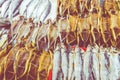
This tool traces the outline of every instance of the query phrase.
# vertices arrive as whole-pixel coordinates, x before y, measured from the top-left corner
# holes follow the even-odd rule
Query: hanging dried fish
[[[26,17],[25,14],[26,11],[28,6],[29,6],[32,1],[33,0],[23,0],[20,6],[20,10],[19,11],[20,15]]]
[[[54,52],[53,63],[53,69],[52,80],[57,80],[58,76],[58,72],[60,71],[61,61],[61,57],[59,56],[61,56],[60,52],[59,48],[60,50],[59,46],[57,46]]]
[[[3,5],[6,0],[0,0],[0,7]]]
[[[82,78],[81,74],[82,76],[82,68],[83,70],[82,65],[82,51],[77,45],[75,48],[75,53],[74,62],[74,66],[75,76],[75,80],[81,80]]]
[[[116,42],[116,38],[117,34],[119,34],[120,33],[119,29],[120,30],[118,23],[120,23],[118,21],[118,17],[114,10],[112,11],[111,12],[110,17],[111,23],[110,27],[112,34],[113,37]]]
[[[1,49],[6,42],[8,38],[7,35],[8,34],[3,34],[1,37],[0,42],[0,47]]]
[[[109,60],[105,58],[105,54],[108,54],[106,53],[104,48],[100,47],[100,53],[99,57],[100,65],[100,79],[103,80],[108,80],[108,76],[109,72],[108,70],[109,66],[108,68],[108,62]]]
[[[99,22],[99,16],[98,12],[96,8],[93,8],[92,13],[90,16],[90,20],[89,18],[91,26],[91,33],[93,38],[93,42],[96,42],[99,38],[100,37],[99,34],[100,31],[98,30],[100,29],[99,26],[100,25]]]
[[[109,76],[109,80],[115,80],[119,79],[119,68],[120,70],[119,66],[120,68],[119,57],[118,53],[114,48],[110,48],[110,54],[109,52],[110,56],[110,65],[109,70],[110,68]]]
[[[39,20],[43,22],[45,22],[46,17],[48,16],[51,10],[51,2],[48,0],[45,2],[47,6],[46,5],[45,9],[41,15]],[[47,20],[46,19],[46,21],[47,21]]]
[[[40,26],[35,26],[33,32],[31,32],[31,36],[28,38],[28,42],[32,42],[34,45],[36,43],[37,35],[37,34],[39,30],[38,31],[39,27]]]
[[[92,58],[93,62],[93,69],[92,67],[93,75],[95,80],[100,80],[99,67],[99,54],[101,54],[97,51],[99,51],[99,48],[96,44],[93,48],[92,52],[93,60]]]
[[[33,0],[32,3],[31,2],[27,8],[27,14],[26,12],[27,16],[26,15],[27,19],[31,18],[31,16],[33,12],[33,11],[38,4],[39,2],[39,0]]]
[[[5,58],[4,63],[5,63],[4,66],[4,74],[5,74],[3,78],[3,80],[9,80],[7,79],[11,80],[15,79],[15,75],[17,74],[14,74],[16,70],[16,66],[14,66],[14,61],[15,63],[16,59],[15,57],[17,56],[15,56],[17,52],[20,48],[19,44],[18,44],[14,46],[9,52]]]
[[[39,53],[35,50],[37,49],[33,50],[33,54],[34,54],[32,57],[32,59],[30,63],[28,73],[27,72],[28,76],[28,79],[31,80],[37,80],[37,73],[39,65],[39,61],[40,55],[37,54]]]
[[[92,60],[92,56],[91,49],[92,49],[90,45],[88,45],[87,50],[85,53],[84,55],[83,53],[83,77],[84,75],[83,79],[87,80],[92,79],[93,80],[91,77],[92,73],[92,69],[91,71],[93,63]]]
[[[14,14],[21,4],[23,0],[16,0],[14,1],[15,0],[11,1],[11,2],[9,6],[8,13],[8,18],[11,18],[9,19],[13,18],[13,14]]]
[[[51,4],[50,14],[48,10],[49,15],[46,17],[45,22],[49,19],[53,22],[52,23],[56,21],[57,15],[58,14],[57,9],[58,6],[57,3],[59,1],[55,0],[48,0],[50,1],[49,4],[50,5]]]
[[[105,44],[107,44],[107,43],[111,36],[110,31],[110,27],[109,26],[111,25],[110,22],[111,24],[110,20],[110,16],[108,12],[106,11],[105,10],[102,14],[101,23],[100,27],[101,33],[103,39]]]
[[[32,49],[31,50],[29,46],[32,44],[29,44],[25,45],[25,47],[21,48],[17,54],[16,55],[16,59],[17,59],[15,64],[14,62],[14,67],[15,65],[17,70],[16,75],[17,79],[20,79],[24,77],[27,72],[29,68],[30,63],[33,55],[33,50],[36,50],[34,48]],[[20,72],[21,70],[21,74]],[[29,51],[29,49],[30,49],[30,50]],[[21,57],[22,57],[22,58],[21,59]],[[20,70],[20,71],[19,72],[19,70]]]
[[[6,63],[5,64],[7,56],[7,55],[11,48],[11,46],[9,44],[7,47],[2,50],[0,50],[0,79],[3,79],[4,75],[4,70],[5,70],[4,66]]]
[[[52,56],[53,56],[50,50],[49,52],[44,51],[43,52],[40,57],[39,62],[38,72],[38,76],[37,80],[47,80],[47,78],[50,68],[52,64]]]
[[[73,80],[75,76],[74,71],[74,58],[75,52],[74,54],[74,49],[71,49],[69,53],[69,63],[68,76],[68,80]]]
[[[67,54],[69,53],[66,52],[66,48],[64,44],[61,44],[61,66],[64,78],[63,80],[67,80],[68,76],[68,55]]]
[[[47,15],[43,12],[47,9],[48,1],[49,0],[47,0],[47,4],[45,0],[41,0],[39,4],[38,9],[36,13],[40,13],[38,14],[36,14],[36,19],[35,19],[38,23],[43,13],[45,14],[43,15]]]
[[[11,2],[11,0],[8,0],[4,2],[1,8],[2,9],[1,12],[1,16],[2,18],[6,18],[7,16],[4,15],[7,14],[7,11]]]

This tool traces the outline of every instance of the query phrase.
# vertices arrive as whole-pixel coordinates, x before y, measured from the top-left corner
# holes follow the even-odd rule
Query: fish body
[[[75,66],[74,65],[75,75],[75,80],[81,80],[81,76],[82,72],[81,74],[82,70],[82,62],[81,53],[82,55],[80,48],[77,46],[76,45],[75,52],[74,64]]]
[[[46,20],[51,19],[53,23],[54,22],[56,21],[57,13],[57,0],[49,0],[51,5],[51,9],[49,14],[46,18],[45,21],[46,23]]]
[[[109,80],[118,80],[119,78],[120,65],[119,60],[119,55],[115,52],[111,52],[110,55],[110,65],[109,69],[110,67]]]
[[[37,13],[40,13],[36,15],[37,19],[35,20],[40,21],[41,15],[44,14],[44,10],[45,11],[48,4],[48,0],[41,0],[39,4],[39,9],[38,7]]]
[[[89,67],[91,63],[90,62],[90,55],[91,57],[90,52],[91,46],[89,46],[88,45],[87,50],[83,56],[83,79],[85,80],[89,80],[90,72],[90,71]]]
[[[19,12],[22,17],[25,13],[27,9],[27,5],[28,7],[29,5],[33,0],[23,0],[23,2],[21,3]]]
[[[11,18],[9,19],[13,18],[13,14],[14,14],[17,9],[18,11],[18,9],[21,4],[23,0],[12,0],[10,6],[9,4],[8,14],[8,18]]]
[[[61,46],[62,47],[61,50],[61,66],[64,78],[64,80],[66,80],[68,76],[68,57],[65,46],[64,45],[63,43]]]
[[[32,15],[35,8],[38,4],[39,0],[33,0],[29,6],[28,5],[27,12],[27,19],[31,18],[31,14]]]
[[[5,43],[8,38],[7,39],[7,34],[5,34],[1,36],[0,42],[0,46],[2,49],[2,47]]]
[[[6,0],[0,0],[0,7],[1,7]]]
[[[99,80],[99,75],[100,77],[99,72],[99,53],[97,48],[94,48],[92,52],[93,56],[93,72],[95,79],[95,80]]]
[[[39,27],[35,27],[35,28],[32,34],[33,34],[31,37],[33,43],[35,43],[37,34],[38,32]]]
[[[5,14],[7,14],[7,11],[11,2],[11,0],[8,0],[4,2],[1,8],[2,9],[1,12],[1,17],[5,18],[6,17]]]
[[[58,74],[59,70],[60,72],[61,59],[60,61],[61,57],[60,59],[61,53],[60,55],[59,47],[57,46],[55,51],[54,51],[53,64],[53,69],[52,80],[57,80]]]
[[[107,64],[108,63],[106,57],[105,59],[105,55],[104,52],[105,54],[105,49],[101,48],[100,53],[100,58],[99,56],[100,62],[100,79],[103,80],[109,80],[108,77],[109,72],[108,71],[108,67],[106,66]]]
[[[68,76],[68,80],[73,80],[74,76],[74,50],[71,50],[69,54],[69,63]]]
[[[47,0],[45,5],[47,6],[44,6],[45,9],[43,13],[41,14],[40,21],[45,22],[46,17],[49,15],[51,8],[51,4],[49,0]]]

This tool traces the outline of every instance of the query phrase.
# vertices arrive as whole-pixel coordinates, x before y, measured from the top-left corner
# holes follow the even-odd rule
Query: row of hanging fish
[[[68,0],[70,1],[66,0],[0,0],[0,13],[1,11],[0,16],[2,18],[7,18],[11,21],[15,20],[20,16],[24,16],[25,19],[29,19],[31,18],[33,19],[35,23],[40,21],[45,22],[49,19],[51,19],[53,23],[54,22],[59,18],[67,17],[68,14],[73,15],[82,16],[83,18],[83,15],[86,16],[86,14],[93,13],[91,12],[94,8],[96,9],[100,12],[102,12],[102,10],[106,10],[109,11],[114,10],[119,13],[120,6],[118,5],[120,5],[119,0]]]
[[[52,19],[50,20],[54,21],[56,20],[57,12],[57,0],[0,0],[0,13],[1,11],[0,16],[2,18],[6,18],[10,19],[10,21],[16,20],[18,17],[19,16],[25,16],[23,17],[27,19],[31,18],[36,20],[33,21],[37,22],[41,21],[44,22],[49,19]]]
[[[91,13],[91,10],[95,8],[100,11],[104,9],[108,11],[113,10],[111,9],[116,9],[116,13],[118,10],[119,12],[120,6],[119,0],[58,0],[59,6],[58,7],[59,15],[63,16],[67,16],[65,15],[66,13],[69,14],[81,16],[84,15],[83,12],[87,13]]]
[[[111,47],[109,48],[99,47],[96,45],[92,46],[88,45],[86,50],[85,50],[77,45],[75,46],[67,46],[62,43],[58,44],[54,50],[55,51],[48,50],[48,51],[44,49],[40,52],[38,51],[36,46],[31,43],[27,44],[19,44],[19,43],[14,46],[8,45],[7,47],[0,51],[0,79],[3,80],[119,80],[120,78],[120,51],[116,50],[116,48]],[[50,71],[52,71],[52,75],[48,75],[50,74]],[[53,76],[49,79],[47,79],[51,76]]]
[[[117,51],[113,48],[112,47],[108,49],[106,48],[95,46],[94,47],[89,45],[86,51],[82,51],[84,50],[78,46],[73,47],[75,48],[70,48],[69,51],[67,50],[63,44],[62,44],[58,46],[57,46],[55,50],[54,49],[53,65],[53,69],[52,80],[119,80],[120,78],[120,52],[118,51]]]
[[[92,44],[91,45],[95,43],[100,46],[106,47],[110,47],[112,46],[118,49],[120,49],[120,28],[118,24],[117,23],[117,28],[115,25],[114,27],[109,29],[109,28],[104,29],[102,24],[104,24],[104,20],[100,22],[102,23],[101,24],[99,28],[95,26],[99,26],[97,25],[93,25],[88,22],[92,20],[90,19],[95,17],[85,18],[80,18],[75,16],[69,15],[69,18],[67,19],[60,19],[56,22],[52,23],[49,19],[47,23],[41,23],[37,24],[33,23],[33,20],[29,19],[30,20],[25,20],[23,17],[19,17],[19,20],[13,21],[14,22],[10,25],[9,25],[5,23],[4,22],[4,27],[1,27],[0,35],[0,48],[3,49],[8,45],[10,44],[14,45],[18,43],[26,44],[32,42],[34,46],[35,44],[39,50],[46,49],[48,50],[51,49],[53,50],[56,46],[56,44],[62,42],[67,45],[72,45],[87,46],[88,44]],[[110,21],[113,22],[110,24],[114,23],[114,20]],[[0,22],[0,25],[3,25],[3,23]],[[77,23],[74,22],[78,21],[77,22]],[[112,16],[111,18],[113,18]],[[6,25],[8,26],[5,26]]]

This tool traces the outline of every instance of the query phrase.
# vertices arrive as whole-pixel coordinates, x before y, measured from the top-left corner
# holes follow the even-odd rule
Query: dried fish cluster
[[[120,21],[120,0],[0,0],[0,18],[1,16],[0,23],[0,80],[48,80],[52,70],[52,80],[120,80]],[[85,52],[81,47],[86,47],[87,49]]]
[[[67,50],[63,44],[62,44],[58,46],[57,46],[54,52],[53,65],[53,75],[52,80],[119,80],[120,78],[120,52],[118,52],[113,48],[112,47],[108,49],[106,48],[95,46],[94,47],[89,45],[87,48],[86,52],[83,51],[83,49],[76,46],[74,48],[70,48],[69,51]]]
[[[34,22],[38,22],[40,21],[44,22],[48,19],[52,19],[50,20],[54,21],[56,20],[57,12],[57,0],[0,0],[0,8],[1,6],[0,10],[1,14],[0,12],[0,17],[3,18],[8,18],[10,21],[17,20],[19,16],[24,16],[25,19],[29,19],[30,18],[34,19]]]
[[[51,50],[47,51],[44,50],[40,53],[35,46],[31,43],[29,44],[17,44],[13,47],[9,45],[8,47],[0,51],[0,79],[3,80],[47,80],[49,76],[50,71],[52,70],[52,80],[119,80],[120,78],[120,52],[118,51],[114,48],[113,47],[109,48],[99,47],[96,45],[92,46],[88,45],[87,50],[85,51],[77,46],[73,47],[70,47],[66,48],[66,46],[62,43],[57,45],[54,51],[52,52]]]

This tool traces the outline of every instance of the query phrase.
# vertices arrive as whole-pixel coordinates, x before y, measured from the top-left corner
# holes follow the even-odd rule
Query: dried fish
[[[60,50],[59,46],[57,46],[54,52],[53,63],[53,69],[52,80],[57,80],[58,72],[60,71],[61,61],[61,57],[59,56],[61,56],[60,52],[59,48]]]
[[[52,23],[56,21],[57,15],[57,0],[49,0],[50,2],[48,3],[52,5],[51,6],[50,13],[48,12],[49,13],[45,20],[45,22],[49,19],[51,19]]]
[[[118,18],[115,12],[113,10],[114,13],[109,15],[111,16],[110,20],[111,18],[111,23],[110,27],[111,29],[112,35],[115,41],[116,41],[117,35],[118,34],[120,33],[120,32],[116,33],[118,32],[115,32],[115,28],[118,28],[119,29],[118,25],[119,27],[118,22],[119,24],[118,19]]]
[[[2,47],[5,43],[7,40],[8,39],[7,34],[5,34],[1,36],[0,43],[0,48],[2,48]]]
[[[110,62],[110,65],[109,70],[110,68],[109,76],[109,80],[115,80],[119,79],[119,68],[120,70],[119,66],[120,68],[119,57],[118,53],[114,48],[110,48],[111,50],[109,54],[110,54],[110,60],[109,58]]]
[[[14,61],[17,59],[15,57],[17,56],[15,56],[17,52],[20,48],[19,44],[16,44],[9,52],[5,58],[4,63],[5,63],[4,66],[4,75],[5,73],[3,80],[9,80],[7,79],[11,80],[15,79],[15,75],[17,74],[13,74],[16,72],[13,72],[17,70],[16,69],[15,67],[17,66],[14,66]]]
[[[11,1],[11,2],[9,6],[8,13],[8,18],[11,18],[9,19],[13,18],[13,15],[17,9],[18,9],[21,4],[23,0],[15,0]]]
[[[77,45],[75,48],[75,53],[74,62],[74,66],[75,76],[75,80],[81,80],[82,78],[81,73],[82,75],[82,51]]]
[[[0,7],[1,7],[6,0],[0,0]]]
[[[68,55],[67,54],[69,53],[66,52],[66,48],[64,44],[61,44],[61,66],[64,78],[63,80],[67,80],[68,76]]]
[[[4,2],[1,8],[2,9],[1,12],[1,17],[3,18],[7,17],[4,15],[7,14],[7,11],[11,2],[11,0],[8,0]]]
[[[93,75],[95,79],[96,80],[100,80],[99,67],[99,51],[98,53],[99,48],[96,44],[94,48],[93,46],[92,54],[93,58]]]
[[[36,39],[37,39],[37,33],[38,33],[39,26],[36,26],[31,34],[31,36],[30,39],[28,39],[30,43],[32,41],[34,43],[36,42]],[[31,40],[30,40],[31,39]]]
[[[92,74],[92,69],[91,71],[92,66],[90,65],[93,65],[91,57],[92,57],[91,48],[90,44],[89,46],[88,44],[87,51],[86,50],[85,54],[83,54],[83,77],[84,75],[83,79],[88,80],[90,79],[90,75]]]
[[[42,12],[41,16],[38,17],[40,17],[39,20],[43,22],[45,22],[46,17],[47,17],[50,12],[51,8],[51,4],[49,0],[47,0],[44,5],[45,10]],[[46,6],[45,7],[45,5],[46,5]]]
[[[101,47],[100,50],[99,60],[100,62],[100,79],[103,80],[109,80],[108,77],[109,72],[108,70],[108,66],[107,62],[108,64],[107,60],[108,61],[105,57],[105,49]],[[106,52],[106,54],[107,54],[107,53]]]
[[[74,54],[75,56],[74,50],[71,50],[69,54],[69,63],[68,76],[68,80],[73,80],[74,76],[75,78],[74,71]]]
[[[38,14],[36,14],[36,21],[39,22],[42,15],[46,9],[48,4],[48,0],[47,1],[47,3],[45,0],[41,0],[39,4],[38,9],[36,13],[40,13]],[[43,14],[46,15],[46,14],[47,13]]]
[[[27,14],[26,12],[27,16],[27,19],[31,18],[31,16],[33,12],[33,11],[38,4],[39,2],[39,0],[33,0],[31,4],[30,2],[30,4],[27,8]]]
[[[23,0],[20,6],[20,8],[19,12],[21,16],[26,16],[24,15],[27,9],[27,8],[33,0]]]
[[[37,80],[46,80],[51,66],[52,66],[52,54],[49,50],[49,52],[45,51],[44,50],[40,57],[39,62],[38,72],[38,76]]]

